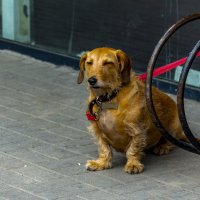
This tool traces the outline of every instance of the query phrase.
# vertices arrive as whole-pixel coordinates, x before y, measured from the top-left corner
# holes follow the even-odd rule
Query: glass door
[[[2,37],[8,39],[17,41],[25,43],[29,43],[30,41],[30,0],[1,0],[2,2]]]

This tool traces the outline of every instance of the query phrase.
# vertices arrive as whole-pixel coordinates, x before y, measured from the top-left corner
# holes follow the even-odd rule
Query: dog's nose
[[[88,79],[89,84],[92,86],[94,86],[97,82],[97,78],[94,76],[92,76],[92,77]]]

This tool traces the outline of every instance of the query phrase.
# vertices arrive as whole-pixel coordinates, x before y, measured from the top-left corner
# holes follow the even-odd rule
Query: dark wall
[[[130,57],[134,60],[134,64],[137,71],[145,71],[149,59],[154,47],[164,32],[175,22],[182,17],[195,12],[200,12],[200,0],[142,0],[138,1],[130,0],[86,0],[82,1],[74,0],[33,0],[32,37],[36,44],[41,46],[71,55],[77,55],[84,51],[92,49],[101,46],[108,46],[121,49],[128,53]],[[200,20],[187,26],[179,31],[168,43],[168,44],[161,54],[158,65],[164,64],[180,58],[187,55],[195,43],[199,40],[200,30]]]
[[[72,1],[60,0],[33,0],[32,17],[32,40],[38,45],[50,48],[56,49],[57,47],[58,51],[66,51],[68,47],[71,30],[71,26],[72,16],[71,10],[73,7],[73,3]]]

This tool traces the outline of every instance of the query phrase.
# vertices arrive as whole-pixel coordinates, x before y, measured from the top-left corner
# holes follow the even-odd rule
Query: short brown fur
[[[123,51],[110,48],[97,48],[83,55],[80,61],[80,73],[77,81],[80,85],[84,78],[84,70],[87,78],[96,77],[97,81],[95,88],[88,84],[89,94],[88,103],[96,97],[107,92],[109,93],[116,88],[121,88],[117,96],[111,101],[118,104],[118,109],[110,109],[104,110],[100,113],[100,117],[98,121],[92,121],[90,128],[91,131],[97,140],[99,151],[99,156],[97,160],[88,160],[86,166],[88,170],[101,170],[111,168],[112,164],[112,148],[118,151],[126,153],[127,161],[124,170],[128,173],[139,173],[143,171],[144,166],[141,161],[144,151],[152,147],[155,154],[161,155],[169,153],[173,149],[173,145],[166,141],[160,143],[161,135],[157,128],[153,124],[148,110],[146,105],[145,94],[144,95],[145,89],[144,83],[137,78],[131,68],[131,61],[127,55]],[[155,108],[158,115],[165,128],[178,139],[186,140],[179,122],[178,114],[175,102],[167,95],[156,88],[153,88],[153,99]]]

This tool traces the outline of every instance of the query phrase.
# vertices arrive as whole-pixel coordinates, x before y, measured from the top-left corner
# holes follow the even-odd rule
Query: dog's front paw
[[[141,173],[144,169],[144,165],[139,162],[135,163],[128,162],[125,166],[124,168],[125,172],[126,172],[130,174],[136,174]]]
[[[98,159],[96,160],[88,160],[86,164],[86,169],[90,171],[97,171],[111,168],[111,164],[110,162],[106,162],[105,160]]]

